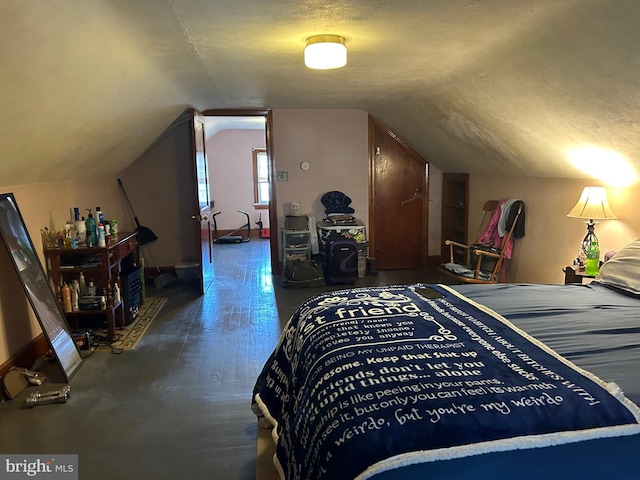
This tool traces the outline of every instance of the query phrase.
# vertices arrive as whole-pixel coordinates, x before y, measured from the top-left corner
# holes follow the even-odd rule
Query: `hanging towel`
[[[511,209],[515,202],[520,201],[516,199],[506,199],[502,204],[500,209],[500,213],[498,225],[498,232],[500,237],[503,237],[510,228],[511,224],[507,222]]]

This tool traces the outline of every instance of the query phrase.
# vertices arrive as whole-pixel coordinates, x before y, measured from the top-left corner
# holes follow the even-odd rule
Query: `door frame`
[[[222,109],[209,109],[201,112],[203,116],[234,117],[256,117],[260,116],[265,118],[265,144],[270,166],[269,179],[269,189],[270,195],[268,212],[270,233],[270,251],[271,269],[273,275],[281,273],[278,255],[279,247],[277,231],[277,216],[275,184],[276,184],[275,164],[273,152],[273,139],[272,134],[273,126],[272,111],[269,109],[264,110]]]
[[[192,138],[193,156],[196,184],[196,195],[198,207],[196,216],[191,217],[196,220],[199,226],[198,232],[200,259],[200,293],[204,295],[212,280],[212,252],[210,214],[210,194],[208,177],[209,173],[209,169],[208,158],[206,152],[206,137],[204,117],[201,113],[192,108]],[[202,205],[200,195],[200,178],[203,177],[206,185],[206,205]],[[200,152],[199,146],[202,150],[204,171],[204,176],[199,173],[199,163],[198,156]],[[208,240],[207,250],[205,253],[203,242],[203,231],[206,231]],[[202,144],[199,143],[199,135],[201,135]],[[196,128],[196,124],[200,124],[200,129]],[[205,265],[207,258],[209,264]]]

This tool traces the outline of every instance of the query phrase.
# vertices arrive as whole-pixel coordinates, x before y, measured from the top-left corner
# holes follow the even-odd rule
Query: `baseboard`
[[[145,282],[163,273],[168,273],[175,277],[176,275],[176,271],[175,266],[159,266],[157,270],[156,267],[148,267],[144,266],[144,272]],[[160,272],[157,272],[159,268]]]
[[[18,352],[0,365],[0,377],[4,376],[11,368],[15,367],[30,368],[38,359],[43,357],[50,348],[49,344],[42,332],[41,334],[33,339]]]
[[[235,235],[246,237],[247,233],[246,229],[239,231],[230,230],[232,229],[226,230],[222,229],[217,231],[219,237],[233,233]],[[260,230],[252,228],[250,234],[250,239],[257,239],[264,238],[260,236]]]

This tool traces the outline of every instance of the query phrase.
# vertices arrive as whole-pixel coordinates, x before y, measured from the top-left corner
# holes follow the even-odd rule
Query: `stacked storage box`
[[[311,260],[310,233],[307,229],[299,229],[295,230],[291,229],[282,229],[283,262],[285,269],[287,262],[297,259],[302,260]]]

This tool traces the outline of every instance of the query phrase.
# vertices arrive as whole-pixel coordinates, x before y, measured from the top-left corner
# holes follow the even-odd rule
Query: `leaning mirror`
[[[0,234],[20,280],[33,311],[38,320],[55,358],[67,382],[81,365],[82,359],[73,340],[69,326],[52,290],[46,274],[33,245],[14,197],[12,193],[0,194]],[[15,320],[4,318],[5,322]]]

